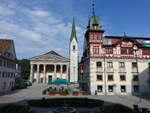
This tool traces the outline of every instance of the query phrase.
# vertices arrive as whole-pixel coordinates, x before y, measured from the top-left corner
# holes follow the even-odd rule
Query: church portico
[[[32,72],[31,76],[30,81],[40,83],[48,83],[50,78],[48,77],[51,76],[52,76],[52,80],[59,78],[69,79],[68,78],[66,75],[68,75],[68,64],[40,64],[36,63],[38,64],[31,64],[31,72]]]
[[[30,62],[31,67],[30,72],[30,80],[31,82],[40,83],[46,83],[51,82],[51,81],[56,79],[59,78],[67,79],[68,81],[68,72],[69,64],[69,60],[63,57],[52,51],[48,53],[43,55],[43,57],[39,56],[41,58],[36,57],[31,59],[31,64]],[[47,59],[48,57],[52,59]],[[56,56],[56,60],[55,58]],[[53,57],[50,57],[51,56]]]

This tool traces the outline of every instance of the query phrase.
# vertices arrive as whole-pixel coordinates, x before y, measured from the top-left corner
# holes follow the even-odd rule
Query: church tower
[[[78,43],[76,33],[75,22],[73,18],[72,30],[70,40],[70,82],[77,82],[78,80]]]

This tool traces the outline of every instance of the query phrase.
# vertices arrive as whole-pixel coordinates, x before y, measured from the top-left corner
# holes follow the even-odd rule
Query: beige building
[[[69,80],[68,72],[69,68],[69,59],[66,58],[53,51],[51,51],[47,53],[39,56],[34,57],[30,59],[30,67],[31,65],[30,74],[30,81],[34,83],[47,83],[58,78],[62,78],[68,80]]]
[[[0,94],[2,94],[8,91],[10,91],[15,84],[16,69],[17,61],[14,45],[13,40],[0,39]]]
[[[150,60],[144,59],[138,59],[138,67],[137,66],[136,61],[135,59],[131,59],[113,58],[107,58],[103,57],[105,58],[91,58],[91,59],[84,62],[85,63],[83,77],[83,84],[85,84],[84,88],[90,90],[92,94],[98,93],[96,94],[101,95],[114,95],[118,94],[125,95],[130,94],[137,95],[139,92],[139,90],[141,94],[149,94],[150,92],[150,82],[149,84],[150,76]],[[137,68],[138,68],[138,72],[137,73]]]

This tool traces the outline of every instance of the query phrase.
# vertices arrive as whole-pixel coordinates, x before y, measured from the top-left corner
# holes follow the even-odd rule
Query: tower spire
[[[94,17],[95,14],[95,4],[94,0],[92,2],[92,11]]]
[[[73,16],[72,30],[71,32],[70,43],[75,37],[76,42],[77,40],[76,31],[75,20]]]
[[[87,28],[89,30],[100,30],[101,27],[99,22],[100,20],[98,16],[96,16],[95,11],[95,0],[89,0],[91,1],[92,11],[92,16],[90,16]]]
[[[93,17],[95,14],[95,2],[96,1],[92,0],[92,11]]]

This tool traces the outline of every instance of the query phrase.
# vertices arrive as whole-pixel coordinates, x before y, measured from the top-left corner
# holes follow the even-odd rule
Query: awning
[[[59,78],[57,79],[56,79],[53,81],[48,83],[48,85],[65,85],[69,83],[69,81],[65,79]]]
[[[25,82],[25,80],[24,79],[20,77],[16,77],[15,80],[15,82]]]

